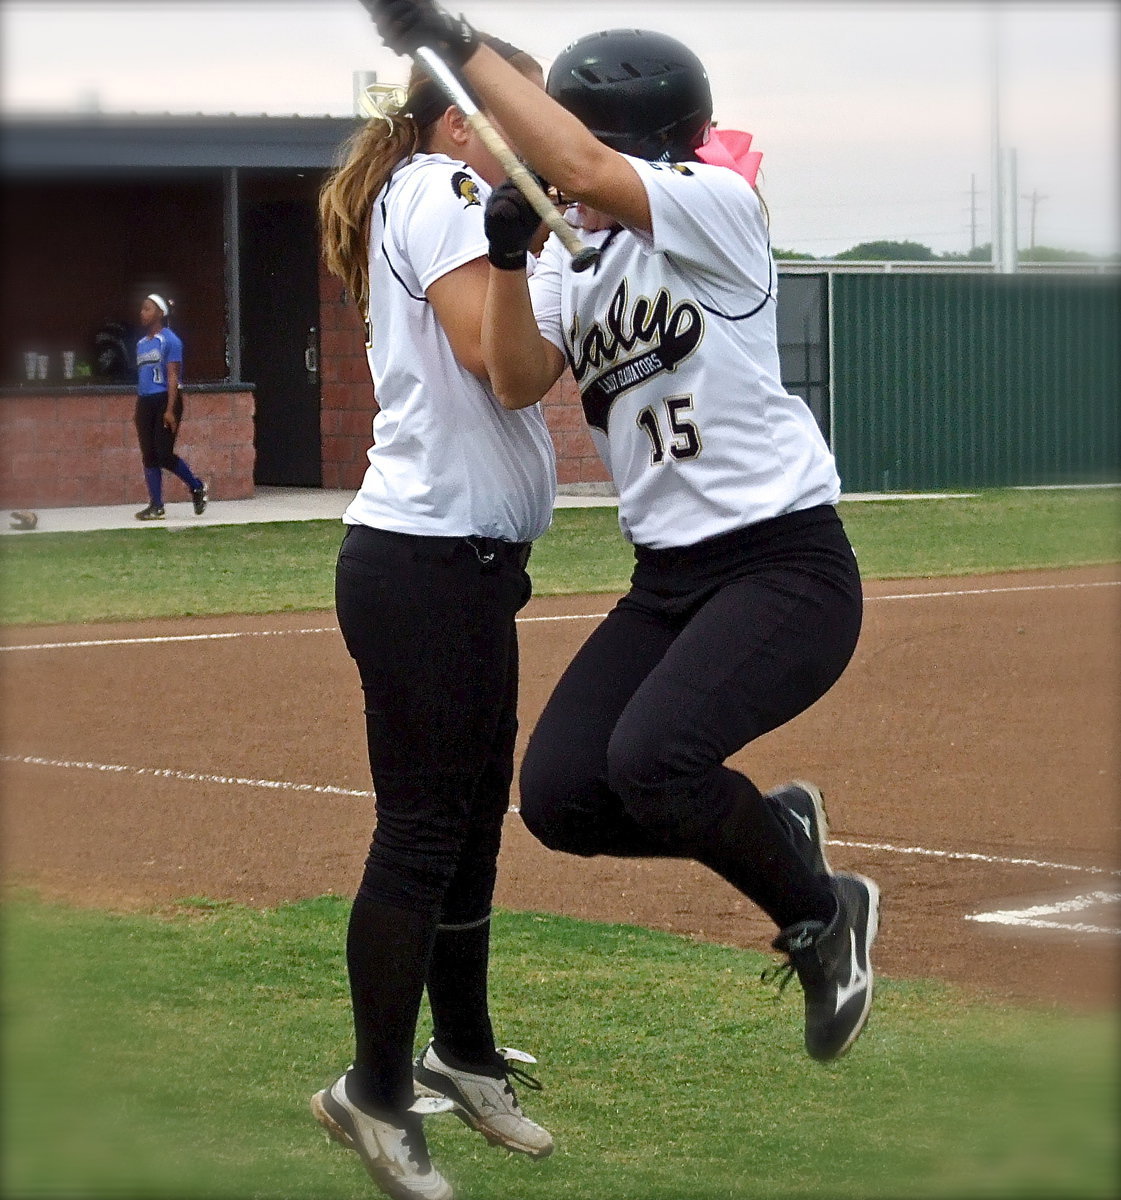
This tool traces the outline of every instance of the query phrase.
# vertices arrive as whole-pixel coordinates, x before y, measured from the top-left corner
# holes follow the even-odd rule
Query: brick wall
[[[147,498],[133,418],[136,393],[122,388],[92,388],[87,392],[43,393],[9,390],[0,395],[0,508],[39,508],[146,503]],[[254,495],[253,394],[247,391],[196,390],[184,388],[185,416],[175,450],[209,486],[211,499],[243,499]],[[189,500],[185,486],[165,472],[164,490],[167,503]]]
[[[542,401],[543,412],[554,443],[557,460],[558,486],[604,484],[608,481],[609,476],[595,449],[586,425],[578,390],[571,372],[567,370]]]
[[[365,332],[356,307],[348,301],[341,283],[320,266],[320,355],[322,462],[323,487],[330,489],[358,489],[368,463],[366,455],[372,440],[372,422],[377,410],[365,352]],[[603,484],[608,478],[588,433],[574,380],[568,371],[543,400],[543,411],[556,448],[559,485]]]
[[[356,306],[349,302],[341,282],[329,273],[321,260],[319,285],[320,301],[320,352],[322,471],[323,488],[357,490],[368,463],[366,455],[372,441],[372,421],[377,410],[365,349],[365,331]]]

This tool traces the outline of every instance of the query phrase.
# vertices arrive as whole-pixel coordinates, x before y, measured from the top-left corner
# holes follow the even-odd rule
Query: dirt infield
[[[855,661],[835,689],[808,713],[731,759],[765,787],[795,775],[821,784],[831,814],[834,866],[861,869],[881,882],[885,909],[877,960],[885,974],[952,979],[1009,998],[1096,1005],[1119,1001],[1121,689],[1121,567],[869,584],[865,628]],[[350,894],[360,874],[372,813],[357,677],[329,612],[3,631],[2,769],[4,877],[77,902],[132,908],[203,896],[262,905],[329,892]],[[750,904],[704,869],[687,863],[575,859],[542,849],[510,815],[497,895],[500,905],[645,925],[724,943],[763,948],[774,931]],[[614,596],[535,599],[522,616],[522,742],[562,668]]]

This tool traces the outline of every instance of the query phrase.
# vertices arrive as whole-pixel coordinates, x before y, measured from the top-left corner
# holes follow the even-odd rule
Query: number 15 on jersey
[[[669,434],[668,454],[675,460],[682,461],[697,457],[702,449],[700,434],[694,422],[683,415],[692,411],[693,401],[692,395],[665,397],[662,402],[665,423]],[[636,422],[649,438],[651,443],[651,466],[657,466],[666,460],[667,442],[663,434],[662,415],[658,406],[649,405],[638,414]]]

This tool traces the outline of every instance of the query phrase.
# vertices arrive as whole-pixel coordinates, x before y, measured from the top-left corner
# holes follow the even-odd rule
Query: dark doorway
[[[247,184],[241,209],[241,283],[242,375],[255,385],[255,483],[276,486],[321,486],[318,266],[317,223],[313,191],[301,176],[284,179],[258,177]]]

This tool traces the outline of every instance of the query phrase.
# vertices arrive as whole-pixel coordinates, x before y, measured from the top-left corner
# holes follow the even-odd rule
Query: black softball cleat
[[[780,820],[789,833],[797,851],[811,871],[817,876],[834,876],[825,854],[825,846],[828,836],[827,817],[820,790],[811,782],[795,780],[764,793],[764,799],[773,805]]]
[[[870,952],[879,924],[879,888],[871,879],[853,873],[839,872],[830,879],[839,909],[831,922],[803,921],[781,930],[772,947],[788,956],[788,961],[763,977],[781,976],[780,992],[796,972],[804,992],[805,1014],[805,1046],[810,1056],[819,1061],[835,1060],[847,1052],[859,1037],[867,1021],[873,997],[873,973]]]

